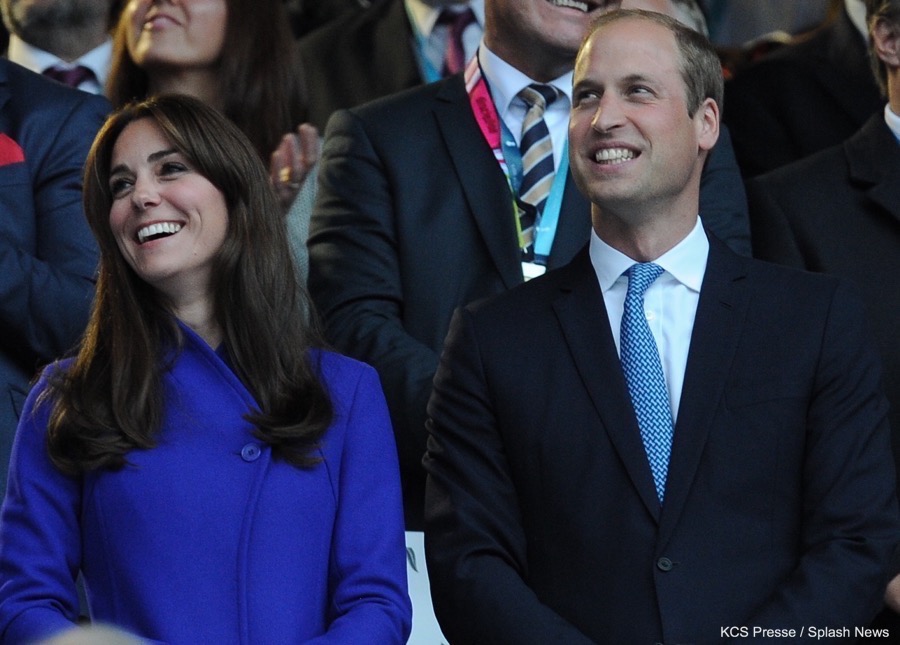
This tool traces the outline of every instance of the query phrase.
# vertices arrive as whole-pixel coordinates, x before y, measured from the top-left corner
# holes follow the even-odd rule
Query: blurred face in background
[[[552,80],[572,69],[579,46],[587,34],[592,20],[605,12],[618,8],[619,0],[485,0],[485,42],[490,50],[534,80],[545,82]]]
[[[220,59],[226,32],[228,11],[226,0],[184,0],[180,2],[170,2],[155,0],[130,0],[126,6],[120,20],[127,24],[126,41],[129,54],[138,66],[145,69],[151,69],[155,67],[168,68],[203,69],[214,68]]]
[[[3,21],[9,31],[17,35],[26,42],[46,51],[54,51],[53,43],[46,40],[58,34],[59,29],[68,29],[75,30],[100,24],[107,25],[111,12],[113,0],[0,0],[0,10],[2,10]]]

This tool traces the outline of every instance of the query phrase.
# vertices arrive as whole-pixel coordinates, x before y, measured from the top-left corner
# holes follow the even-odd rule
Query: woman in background
[[[264,168],[249,141],[220,113],[189,97],[161,96],[114,113],[96,139],[85,168],[85,211],[102,253],[92,317],[76,357],[49,367],[29,396],[18,428],[7,496],[0,518],[0,628],[5,643],[33,642],[72,627],[78,615],[76,577],[84,576],[92,619],[125,629],[142,638],[170,643],[406,643],[411,611],[406,590],[405,552],[397,459],[386,407],[375,372],[363,364],[317,348],[319,339],[305,321],[306,302],[297,285],[281,217]]]
[[[105,92],[115,108],[159,94],[176,93],[191,95],[224,113],[249,138],[263,162],[269,165],[271,180],[287,216],[289,235],[301,279],[305,281],[307,260],[305,243],[315,190],[315,179],[306,180],[319,155],[318,133],[313,126],[303,123],[306,115],[302,73],[283,0],[127,0],[114,31],[113,55]]]

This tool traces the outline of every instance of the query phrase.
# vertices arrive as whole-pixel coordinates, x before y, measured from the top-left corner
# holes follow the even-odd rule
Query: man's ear
[[[711,98],[706,98],[700,105],[695,113],[694,118],[697,129],[699,147],[701,150],[710,151],[715,144],[719,136],[720,116],[719,108],[716,102]]]
[[[871,29],[871,37],[874,50],[879,59],[883,61],[888,67],[900,68],[900,31],[897,24],[884,18],[877,18]]]

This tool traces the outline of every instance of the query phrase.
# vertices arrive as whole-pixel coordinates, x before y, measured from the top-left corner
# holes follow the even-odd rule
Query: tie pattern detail
[[[95,74],[87,67],[80,65],[72,68],[65,68],[61,66],[53,66],[48,68],[42,72],[44,76],[52,79],[73,88],[77,88],[82,83],[89,80],[96,80]]]
[[[627,272],[628,282],[620,333],[620,358],[643,442],[651,468],[658,498],[663,502],[673,435],[673,422],[666,384],[658,350],[644,313],[644,296],[648,288],[665,271],[654,263],[636,263]]]
[[[464,69],[466,62],[463,40],[463,34],[470,25],[476,22],[476,18],[471,8],[466,8],[463,12],[454,12],[449,9],[443,9],[438,18],[437,25],[448,25],[448,35],[441,73],[443,77],[458,73]]]
[[[525,102],[527,109],[523,123],[519,148],[522,156],[522,180],[518,193],[518,213],[524,246],[524,259],[530,261],[533,257],[532,253],[535,225],[543,210],[554,178],[553,146],[548,128],[544,119],[544,112],[560,95],[557,89],[549,85],[531,84],[519,92],[518,97]]]

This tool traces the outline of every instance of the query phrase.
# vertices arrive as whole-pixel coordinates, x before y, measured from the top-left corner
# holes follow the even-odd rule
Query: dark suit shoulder
[[[468,96],[465,91],[465,85],[462,75],[455,75],[433,83],[412,87],[396,93],[370,101],[363,105],[349,109],[353,114],[368,122],[391,122],[398,121],[404,117],[413,117],[421,119],[424,111],[437,100],[468,104]],[[413,125],[402,123],[398,125]]]
[[[596,290],[597,299],[603,299],[601,294],[586,246],[568,264],[547,272],[542,276],[527,281],[497,295],[479,300],[466,306],[467,311],[480,320],[494,321],[490,324],[517,326],[518,320],[529,319],[542,311],[550,314],[553,303],[556,299],[578,287],[590,289],[592,283]]]
[[[747,258],[747,279],[754,295],[751,308],[774,308],[781,311],[780,316],[785,319],[798,320],[805,316],[815,319],[828,310],[838,293],[843,293],[842,299],[846,298],[846,294],[856,293],[856,289],[845,279],[831,275],[820,273],[754,258]],[[858,303],[856,296],[851,296],[854,300]]]
[[[847,165],[842,144],[838,144],[748,180],[746,184],[749,193],[754,190],[776,190],[785,189],[792,192],[810,185],[817,186],[823,185],[823,174],[830,176],[834,175],[836,171],[845,176]]]
[[[402,0],[384,0],[359,13],[352,13],[318,29],[299,41],[298,50],[308,90],[308,99],[311,122],[323,129],[330,115],[338,110],[352,107],[421,84],[422,78],[414,50],[412,29]]]
[[[5,102],[0,102],[4,119],[10,131],[17,132],[25,121],[37,133],[46,136],[47,132],[57,131],[65,125],[66,120],[72,118],[80,123],[84,120],[94,125],[96,130],[111,110],[110,104],[104,97],[75,89],[51,81],[23,67],[4,59],[0,59],[0,93],[8,93]]]
[[[849,192],[854,192],[881,181],[888,175],[892,175],[900,162],[900,147],[884,121],[882,114],[878,113],[873,115],[858,131],[845,141],[749,180],[746,184],[751,210],[761,201],[776,200],[796,205],[800,211],[797,216],[812,217],[825,211],[830,212],[836,209],[835,196]],[[821,203],[822,207],[809,207]]]
[[[403,37],[411,35],[408,21],[397,20],[397,6],[403,3],[390,0],[377,3],[361,12],[351,12],[327,23],[299,39],[298,47],[303,57],[318,56],[325,52],[334,52],[346,56],[369,59],[371,55],[371,46],[381,30],[386,28],[395,32],[397,28],[405,26],[405,30],[391,34],[393,41],[402,46],[409,46]],[[327,61],[316,61],[321,65]]]
[[[413,157],[432,154],[438,125],[432,113],[439,103],[450,101],[458,104],[453,106],[454,124],[465,123],[477,133],[477,124],[469,112],[462,76],[455,76],[430,84],[420,86],[374,100],[361,106],[334,112],[325,131],[326,148],[336,133],[363,132],[375,148],[381,151],[381,156],[390,163],[406,167]],[[440,125],[441,129],[451,127],[445,118]],[[417,145],[410,145],[410,141],[415,141]]]

